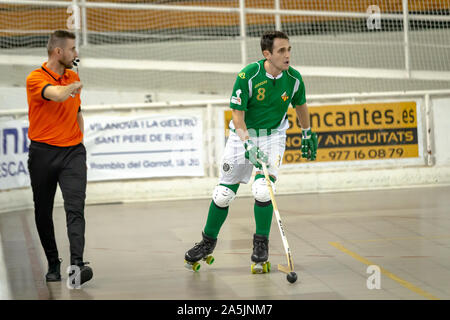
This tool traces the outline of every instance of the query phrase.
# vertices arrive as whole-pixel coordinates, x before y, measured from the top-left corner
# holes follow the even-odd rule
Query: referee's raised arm
[[[82,84],[80,80],[76,82],[66,85],[61,85],[49,86],[43,90],[42,94],[46,99],[51,100],[57,102],[62,102],[66,101],[69,97],[74,95],[82,88]]]

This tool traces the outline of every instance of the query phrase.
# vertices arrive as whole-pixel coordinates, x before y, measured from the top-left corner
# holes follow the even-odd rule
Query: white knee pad
[[[232,190],[227,187],[221,185],[217,185],[214,190],[213,193],[213,197],[212,197],[214,202],[218,207],[225,208],[229,206],[236,196],[236,195]]]
[[[256,180],[255,180],[252,186],[252,192],[255,199],[256,200],[260,202],[266,202],[271,201],[270,194],[265,178],[260,178]],[[273,182],[271,180],[271,184],[273,192],[275,193],[275,186]]]

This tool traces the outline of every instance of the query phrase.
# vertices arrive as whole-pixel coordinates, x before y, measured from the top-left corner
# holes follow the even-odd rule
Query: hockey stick
[[[264,175],[266,180],[266,182],[270,195],[279,229],[286,254],[288,264],[287,266],[278,264],[278,270],[287,274],[288,276],[287,278],[290,283],[297,281],[297,276],[294,271],[294,266],[291,253],[285,233],[275,199],[268,172],[267,167],[265,163],[261,161],[262,166]]]

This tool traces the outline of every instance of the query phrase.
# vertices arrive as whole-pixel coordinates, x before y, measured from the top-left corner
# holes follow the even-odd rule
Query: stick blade
[[[284,265],[278,264],[278,270],[284,273],[289,274],[292,270],[291,271],[289,267]]]

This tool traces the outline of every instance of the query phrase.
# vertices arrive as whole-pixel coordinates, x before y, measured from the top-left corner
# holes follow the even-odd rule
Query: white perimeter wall
[[[436,165],[440,167],[441,166],[449,166],[450,164],[450,98],[437,98],[433,100],[432,111],[433,115],[432,120],[433,118],[434,147],[436,151]]]
[[[277,194],[351,191],[352,190],[363,190],[450,185],[450,127],[448,123],[450,116],[450,94],[445,97],[431,97],[431,119],[430,117],[432,145],[432,164],[427,166],[425,158],[423,162],[412,165],[406,165],[392,161],[374,166],[368,161],[361,165],[350,163],[346,165],[337,165],[322,163],[318,166],[282,167],[277,184]],[[212,190],[217,182],[217,177],[203,177],[201,178],[166,178],[96,182],[88,182],[86,204],[123,202],[210,198]],[[31,188],[22,188],[0,191],[0,212],[4,212],[33,207]],[[416,97],[422,117],[422,140],[425,141],[424,99]],[[242,185],[237,196],[251,196],[251,185]],[[55,205],[62,206],[62,198],[58,188]],[[396,97],[401,101],[411,101],[411,97]],[[360,102],[363,100],[346,99],[341,102]],[[383,98],[378,101],[392,101],[392,99]],[[335,102],[326,101],[321,104],[335,104]],[[217,108],[218,115],[224,108]],[[425,143],[422,152],[426,153]]]

